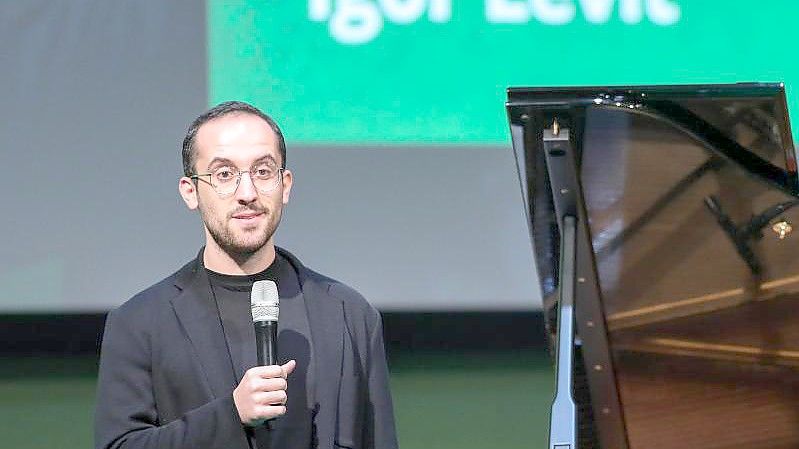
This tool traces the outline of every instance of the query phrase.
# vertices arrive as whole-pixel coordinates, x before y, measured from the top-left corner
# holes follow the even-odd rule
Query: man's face
[[[199,209],[207,234],[221,249],[232,256],[252,254],[269,244],[281,218],[283,205],[287,204],[292,184],[292,174],[286,169],[277,175],[280,179],[278,185],[267,194],[257,190],[249,174],[243,174],[235,193],[221,197],[208,182],[209,176],[203,176],[194,184],[187,178],[181,178],[180,192],[190,209]],[[255,165],[265,162],[279,168],[282,162],[276,136],[268,124],[259,117],[244,113],[235,113],[212,120],[201,126],[196,135],[194,148],[196,156],[195,169],[197,173],[209,173],[224,167],[246,171]]]

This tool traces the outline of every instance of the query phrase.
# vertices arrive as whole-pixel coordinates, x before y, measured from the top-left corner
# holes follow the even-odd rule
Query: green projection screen
[[[289,141],[312,144],[466,144],[507,146],[509,139],[504,120],[504,89],[509,86],[611,85],[674,83],[721,83],[755,81],[785,81],[794,118],[799,108],[799,59],[792,30],[799,7],[795,2],[648,0],[325,0],[282,1],[254,0],[230,2],[209,0],[209,97],[211,104],[234,97],[252,101],[282,119]]]

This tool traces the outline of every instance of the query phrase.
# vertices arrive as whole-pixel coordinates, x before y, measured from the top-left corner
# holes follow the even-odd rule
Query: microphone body
[[[262,366],[278,364],[277,355],[277,331],[278,325],[277,321],[265,320],[263,321],[254,321],[256,339],[257,357],[257,363]]]
[[[259,366],[274,365],[278,364],[277,351],[277,334],[279,310],[279,300],[277,287],[274,281],[264,280],[266,281],[257,281],[253,284],[251,296],[251,308],[256,338],[257,362]]]

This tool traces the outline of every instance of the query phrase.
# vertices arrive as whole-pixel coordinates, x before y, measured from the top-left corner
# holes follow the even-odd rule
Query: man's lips
[[[236,219],[249,220],[263,215],[265,213],[261,212],[243,212],[241,213],[237,213],[232,215],[232,218]]]

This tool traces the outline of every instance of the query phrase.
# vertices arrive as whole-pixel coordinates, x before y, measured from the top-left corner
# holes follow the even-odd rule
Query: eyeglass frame
[[[285,166],[277,169],[277,173],[275,177],[278,180],[271,189],[266,191],[259,189],[252,177],[252,167],[248,170],[241,170],[236,167],[236,187],[229,193],[220,193],[210,180],[214,173],[199,173],[191,174],[187,177],[192,180],[200,180],[210,185],[217,195],[224,198],[235,194],[241,184],[241,180],[244,173],[248,174],[252,183],[254,188],[259,192],[263,194],[267,194],[273,192],[279,183],[282,183],[282,176],[286,170]],[[201,176],[209,176],[209,180],[202,179]]]

